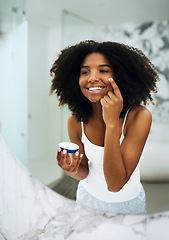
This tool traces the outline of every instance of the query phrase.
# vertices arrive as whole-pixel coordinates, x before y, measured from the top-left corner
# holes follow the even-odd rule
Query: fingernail
[[[109,81],[114,81],[114,79],[113,78],[109,78]]]
[[[83,156],[83,154],[80,154],[81,159]]]
[[[78,156],[79,154],[79,152],[77,150],[75,153],[75,156]]]
[[[66,154],[66,150],[64,148],[63,153],[64,154]]]
[[[58,148],[58,152],[61,152],[61,148]]]

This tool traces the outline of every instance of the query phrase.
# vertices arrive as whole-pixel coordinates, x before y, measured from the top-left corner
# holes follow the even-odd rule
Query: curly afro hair
[[[87,123],[90,116],[91,116],[92,112],[91,102],[83,95],[80,89],[79,84],[80,71],[83,60],[89,54],[95,52],[103,54],[109,62],[112,68],[114,79],[120,90],[123,98],[123,108],[119,118],[124,118],[126,112],[130,107],[134,107],[144,103],[145,106],[149,99],[154,104],[150,91],[157,92],[156,82],[160,80],[154,66],[141,50],[116,42],[104,42],[100,43],[92,40],[87,40],[73,46],[68,47],[62,50],[58,58],[54,63],[50,71],[52,77],[53,77],[50,94],[56,93],[59,101],[59,106],[67,104],[72,113],[76,116],[77,120]]]

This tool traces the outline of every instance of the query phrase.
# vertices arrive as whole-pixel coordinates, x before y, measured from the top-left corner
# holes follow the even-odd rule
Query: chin
[[[89,99],[90,102],[95,103],[100,103],[101,98],[96,98],[98,99]]]

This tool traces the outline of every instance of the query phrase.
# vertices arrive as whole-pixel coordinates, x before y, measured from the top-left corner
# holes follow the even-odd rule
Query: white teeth
[[[103,88],[99,87],[92,87],[88,89],[91,91],[101,90]]]

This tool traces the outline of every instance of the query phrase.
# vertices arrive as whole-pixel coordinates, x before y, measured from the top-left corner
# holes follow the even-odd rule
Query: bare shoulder
[[[151,113],[146,107],[142,106],[138,106],[133,108],[129,112],[126,124],[126,130],[130,130],[131,129],[137,131],[142,131],[149,132],[151,125],[152,121],[152,117]]]
[[[77,120],[75,116],[76,115],[70,114],[68,118],[68,124],[72,125],[77,124],[78,121]]]
[[[73,135],[79,138],[81,134],[81,127],[80,123],[75,116],[76,115],[70,114],[70,116],[68,118],[68,123],[67,121],[68,125],[68,132],[71,139]]]
[[[131,109],[130,113],[129,114],[131,120],[134,121],[142,121],[142,120],[150,122],[152,121],[152,117],[151,113],[146,107],[142,106],[138,106],[136,107]]]

